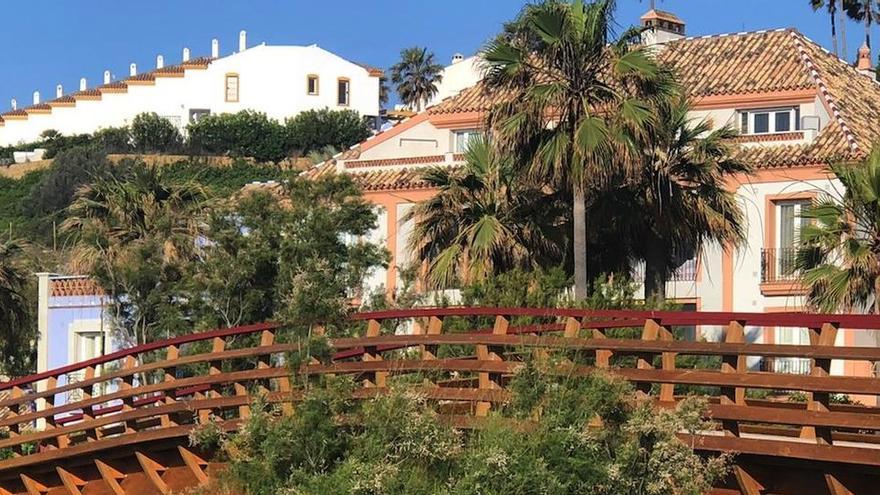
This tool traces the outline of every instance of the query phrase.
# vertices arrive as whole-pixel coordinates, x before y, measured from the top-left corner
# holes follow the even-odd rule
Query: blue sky
[[[500,28],[501,23],[515,16],[525,2],[512,0],[239,0],[2,0],[4,22],[0,34],[0,68],[0,109],[7,109],[13,96],[22,104],[30,103],[33,91],[38,89],[45,98],[54,96],[55,84],[63,84],[66,91],[76,89],[80,77],[87,77],[90,86],[99,83],[106,68],[119,78],[127,75],[129,62],[136,62],[141,70],[154,67],[156,54],[163,54],[168,65],[179,62],[183,46],[191,47],[194,56],[209,54],[211,37],[221,39],[221,53],[226,54],[237,47],[237,34],[242,28],[249,32],[249,44],[317,44],[350,59],[385,68],[395,63],[401,48],[414,45],[428,46],[445,65],[456,51],[471,55]],[[795,26],[809,37],[830,48],[830,26],[826,13],[813,13],[806,0],[657,0],[659,8],[675,12],[687,22],[688,35],[697,35]],[[627,25],[638,22],[638,16],[647,9],[647,0],[618,0],[618,23]],[[847,44],[851,60],[862,41],[863,27],[850,22],[847,27]]]

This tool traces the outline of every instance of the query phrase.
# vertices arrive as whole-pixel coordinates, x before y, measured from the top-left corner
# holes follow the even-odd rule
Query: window
[[[227,74],[225,80],[225,102],[239,102],[239,76],[236,74]]]
[[[792,276],[796,268],[797,247],[801,228],[809,221],[801,216],[802,212],[810,205],[810,200],[791,200],[789,201],[780,201],[775,203],[778,221],[777,230],[777,273],[785,277]]]
[[[100,332],[74,332],[74,362],[80,362],[92,359],[102,355],[101,348],[103,344],[103,340]]]
[[[307,76],[307,95],[319,95],[319,79],[317,75],[312,74]]]
[[[482,134],[477,130],[472,129],[468,130],[454,131],[454,153],[462,153],[466,152],[468,147],[471,142]]]
[[[782,133],[800,129],[800,112],[798,107],[792,108],[751,110],[740,112],[739,128],[741,134],[759,134]]]
[[[337,101],[338,105],[343,106],[348,106],[350,103],[350,80],[341,77],[338,81],[338,94]]]

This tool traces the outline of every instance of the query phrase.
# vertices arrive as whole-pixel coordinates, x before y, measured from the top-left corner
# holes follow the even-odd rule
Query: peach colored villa
[[[667,287],[667,295],[692,308],[708,311],[772,312],[800,310],[803,306],[803,291],[789,269],[799,209],[813,197],[839,189],[840,184],[825,172],[826,166],[839,160],[858,160],[865,156],[880,132],[880,88],[871,69],[870,53],[864,46],[855,67],[833,55],[794,29],[786,29],[686,38],[684,23],[672,14],[652,10],[641,19],[650,28],[642,40],[654,48],[657,58],[676,70],[694,102],[693,119],[707,119],[716,127],[731,125],[739,130],[739,157],[753,165],[756,174],[731,181],[747,216],[747,242],[736,250],[716,245],[703,246],[699,259],[684,264]],[[420,179],[421,171],[430,166],[456,166],[470,137],[481,130],[484,113],[492,103],[492,98],[476,80],[474,85],[348,150],[308,172],[312,175],[338,172],[351,174],[362,184],[367,198],[377,205],[380,226],[370,240],[385,243],[393,258],[390,267],[375,274],[371,283],[393,293],[400,280],[399,270],[412,261],[405,245],[412,226],[399,220],[413,204],[435,193]],[[749,328],[750,339],[764,342],[807,343],[807,333],[784,328]],[[874,338],[866,333],[840,332],[838,341],[850,345],[878,345]],[[809,369],[806,360],[788,359],[762,365],[799,372]],[[867,375],[871,369],[843,369],[843,363],[836,363],[835,373]]]

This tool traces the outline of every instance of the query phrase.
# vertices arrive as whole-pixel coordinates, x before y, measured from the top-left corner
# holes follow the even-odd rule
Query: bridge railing
[[[831,376],[831,361],[880,362],[880,347],[835,346],[841,330],[857,332],[880,330],[880,317],[857,315],[809,315],[793,313],[715,313],[505,308],[429,308],[356,314],[352,318],[355,336],[330,340],[334,353],[328,360],[307,362],[298,370],[309,377],[324,374],[355,376],[363,385],[356,397],[372,397],[392,384],[395,376],[418,373],[431,379],[424,392],[445,414],[483,417],[510,399],[505,387],[529,354],[547,358],[548,371],[575,376],[601,371],[631,381],[640,392],[659,407],[673,407],[685,392],[709,394],[707,417],[715,422],[718,430],[701,435],[696,445],[704,450],[724,450],[807,459],[880,465],[880,455],[870,445],[880,443],[880,407],[836,403],[839,396],[880,396],[880,379],[869,376]],[[257,394],[290,409],[298,398],[284,354],[300,349],[298,343],[276,339],[282,327],[270,323],[189,335],[114,353],[104,357],[1,384],[11,395],[0,403],[11,411],[0,423],[10,434],[0,444],[12,457],[0,462],[0,472],[56,457],[60,448],[76,456],[111,446],[186,435],[196,423],[213,417],[230,430],[249,414],[251,402]],[[809,346],[748,342],[747,328],[801,328],[809,334]],[[748,361],[763,358],[809,358],[809,375],[756,371]],[[718,342],[677,340],[676,328],[694,326],[721,336]],[[754,397],[753,391],[795,391],[803,402]],[[415,333],[403,335],[395,333],[402,321],[410,322]],[[58,383],[71,371],[83,375],[77,383]],[[685,355],[705,358],[698,369],[682,359]],[[59,401],[74,389],[78,400]],[[29,408],[36,401],[46,401],[41,407]],[[27,429],[41,422],[43,429]]]

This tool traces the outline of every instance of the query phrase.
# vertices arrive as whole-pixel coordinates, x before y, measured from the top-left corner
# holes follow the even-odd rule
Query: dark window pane
[[[338,104],[343,105],[347,105],[349,100],[349,81],[338,81]]]
[[[754,133],[769,133],[769,113],[759,113],[754,115]]]
[[[783,112],[775,112],[775,132],[786,132],[790,130],[790,124],[791,114],[788,110]]]

